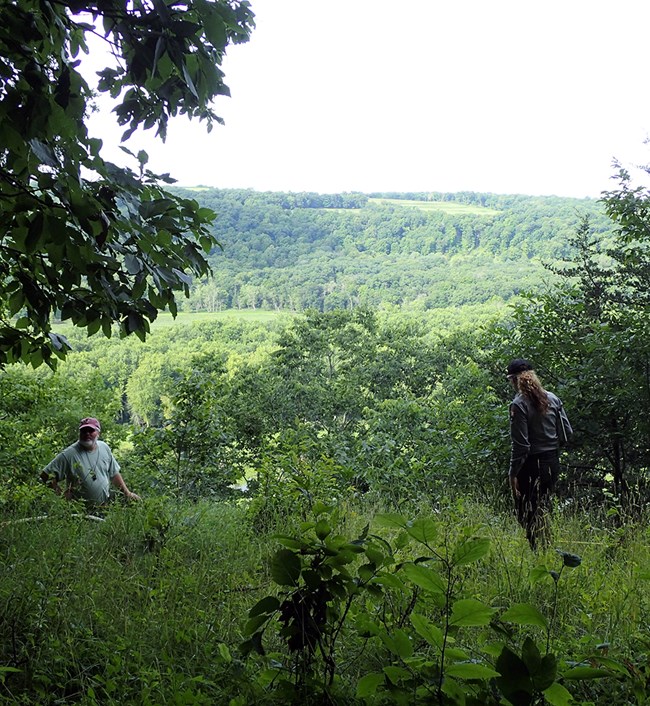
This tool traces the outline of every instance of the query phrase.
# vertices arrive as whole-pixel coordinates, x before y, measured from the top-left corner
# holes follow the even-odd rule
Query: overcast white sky
[[[147,149],[153,171],[170,172],[180,184],[290,191],[472,191],[593,197],[614,186],[612,161],[649,162],[644,141],[650,133],[650,92],[647,88],[649,0],[367,0],[252,0],[257,26],[249,43],[230,48],[223,68],[233,97],[218,99],[215,110],[227,121],[208,135],[203,124],[179,119],[170,126],[167,144],[136,133],[127,144],[130,150]],[[105,156],[114,157],[121,129],[110,129],[104,115],[90,129],[105,139]]]

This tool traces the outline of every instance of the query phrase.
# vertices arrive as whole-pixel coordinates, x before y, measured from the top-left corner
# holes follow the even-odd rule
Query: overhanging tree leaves
[[[203,276],[210,271],[205,253],[217,244],[209,229],[215,213],[190,199],[170,194],[162,185],[174,182],[168,175],[158,176],[146,169],[147,153],[134,155],[139,165],[136,171],[118,166],[101,158],[102,141],[90,136],[85,123],[95,95],[79,70],[88,34],[100,35],[109,45],[116,64],[100,71],[99,92],[108,92],[117,102],[115,111],[119,125],[125,125],[124,141],[138,128],[154,128],[164,141],[169,118],[178,114],[206,121],[209,131],[214,121],[222,122],[209,105],[215,96],[229,92],[219,68],[227,45],[246,41],[253,26],[253,14],[246,0],[190,0],[181,4],[174,0],[78,2],[0,0],[0,367],[20,359],[35,366],[64,357],[68,345],[64,337],[50,331],[50,319],[55,311],[92,334],[100,330],[108,337],[116,321],[122,335],[134,333],[143,339],[160,309],[176,312],[175,293],[188,293],[192,275]]]

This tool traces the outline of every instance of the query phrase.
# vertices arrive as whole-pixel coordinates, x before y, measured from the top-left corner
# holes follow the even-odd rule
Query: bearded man
[[[109,503],[111,485],[119,489],[128,500],[140,500],[139,496],[129,490],[120,472],[120,467],[108,445],[99,439],[101,428],[100,422],[95,418],[87,417],[80,420],[78,440],[59,453],[45,468],[41,474],[41,479],[59,494],[63,494],[68,499],[82,498],[90,506],[101,506]],[[59,485],[65,480],[65,488]]]

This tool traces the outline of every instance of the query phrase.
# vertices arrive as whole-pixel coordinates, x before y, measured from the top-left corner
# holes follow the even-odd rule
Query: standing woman
[[[524,359],[515,359],[507,367],[507,377],[517,393],[510,406],[511,458],[509,472],[509,479],[513,494],[518,521],[525,530],[531,548],[535,550],[540,542],[549,543],[550,535],[546,517],[551,493],[556,482],[559,470],[559,447],[574,433],[559,398],[551,392],[544,390],[530,362]]]

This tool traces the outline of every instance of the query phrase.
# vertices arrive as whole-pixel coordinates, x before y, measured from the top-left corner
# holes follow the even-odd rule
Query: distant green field
[[[483,216],[491,216],[498,215],[500,211],[493,209],[450,201],[427,201],[400,199],[378,198],[369,198],[370,203],[386,204],[411,207],[421,210],[429,212],[437,211],[456,215],[467,214]]]
[[[160,314],[152,326],[161,327],[179,325],[185,325],[198,322],[220,320],[233,318],[245,321],[265,322],[272,321],[280,317],[290,315],[290,313],[282,311],[228,309],[230,310],[215,312],[179,312],[175,320],[169,312],[164,312]]]
[[[165,327],[180,326],[201,322],[229,319],[238,319],[243,321],[262,322],[268,322],[283,317],[295,315],[291,312],[283,311],[249,310],[232,309],[216,312],[179,312],[175,319],[169,312],[163,312],[159,314],[156,320],[151,326],[152,330]],[[72,324],[68,321],[53,323],[53,329],[57,331],[63,331],[73,328]]]

